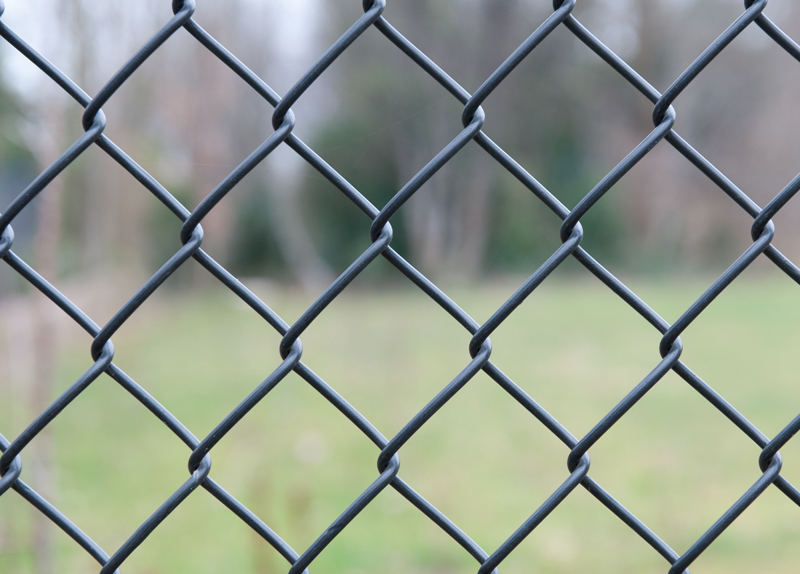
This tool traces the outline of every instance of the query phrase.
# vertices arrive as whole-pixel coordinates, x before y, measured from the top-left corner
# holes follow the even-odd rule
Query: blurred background
[[[665,142],[658,145],[583,218],[585,248],[671,323],[750,245],[750,216]],[[652,130],[652,104],[561,26],[487,99],[485,132],[570,209]],[[425,185],[392,220],[395,248],[481,323],[559,246],[559,219],[475,144],[470,144]],[[370,28],[348,49],[295,105],[296,134],[379,208],[461,130],[461,105],[378,32]],[[178,218],[95,146],[82,155],[14,220],[15,251],[102,325],[180,246]],[[104,106],[108,136],[191,210],[271,132],[271,107],[188,34],[179,30]],[[291,150],[283,145],[242,181],[205,219],[203,248],[291,322],[369,245],[369,219]],[[304,335],[305,360],[388,436],[393,435],[466,364],[469,336],[383,260],[376,260]],[[758,477],[757,448],[672,374],[630,414],[597,448],[597,478],[681,553]],[[580,437],[658,362],[658,334],[570,260],[493,337],[498,365]],[[491,552],[566,478],[564,447],[482,375],[404,448],[403,476]],[[191,260],[119,331],[115,361],[201,437],[278,364],[278,336]],[[26,449],[24,477],[110,552],[185,479],[185,448],[109,379],[100,379]],[[289,378],[216,449],[212,474],[301,551],[374,479],[375,449],[299,379]],[[765,206],[799,171],[798,63],[752,25],[679,96],[675,129],[757,203]],[[799,397],[792,361],[797,310],[791,283],[762,257],[685,335],[687,362],[771,437],[796,414]],[[89,365],[89,338],[6,265],[0,271],[0,433],[12,439]],[[1,20],[93,96],[171,14],[169,1],[8,0]],[[198,0],[195,20],[282,95],[361,14],[361,3],[314,0]],[[547,0],[389,0],[384,17],[471,92],[553,11]],[[744,10],[739,0],[585,0],[573,15],[661,92]],[[82,108],[4,41],[0,46],[0,210],[80,136]],[[325,571],[473,571],[469,557],[394,492],[387,492],[318,559]],[[234,564],[242,572],[283,572],[281,558],[201,490],[126,562],[127,572],[216,571]],[[582,490],[510,558],[506,571],[663,571],[665,562]],[[702,558],[707,572],[744,572],[768,559],[773,572],[796,571],[797,509],[771,489],[750,523],[743,518]],[[0,572],[82,571],[96,567],[67,538],[10,492],[0,499]],[[790,203],[776,216],[776,245],[793,261],[800,260],[800,204]],[[792,37],[800,38],[800,10],[788,0],[771,0],[765,13]]]

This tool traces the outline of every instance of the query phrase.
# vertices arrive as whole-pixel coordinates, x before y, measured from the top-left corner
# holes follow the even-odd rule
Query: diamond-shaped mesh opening
[[[423,572],[462,571],[474,570],[477,564],[468,554],[445,533],[413,507],[393,489],[389,488],[378,496],[319,557],[315,562],[319,568],[333,570],[345,569],[355,572],[369,572],[376,569],[397,574],[411,570]]]
[[[166,567],[176,570],[189,570],[197,572],[208,572],[231,567],[244,571],[255,571],[267,564],[283,567],[287,563],[262,539],[258,539],[251,529],[204,490],[191,497],[158,528],[158,536],[151,537],[134,552],[126,562],[132,571],[147,571]],[[176,546],[193,549],[191,553],[174,554],[166,563],[160,558]],[[198,536],[190,534],[191,525],[200,522],[209,525]]]
[[[58,506],[102,546],[119,546],[188,476],[184,461],[189,450],[112,379],[104,375],[97,380],[53,422],[50,430],[55,444],[55,463],[59,471]],[[93,415],[83,416],[83,410],[91,411]],[[30,445],[35,449],[38,437]],[[145,482],[142,476],[153,476]]]
[[[434,303],[417,292],[402,287],[394,296],[395,303],[388,308],[382,299],[370,292],[360,293],[356,291],[344,294],[325,311],[303,337],[305,348],[304,359],[313,369],[315,365],[326,366],[319,374],[332,384],[347,400],[388,436],[397,432],[469,362],[469,355],[466,351],[470,337],[464,329],[444,313],[438,313]],[[334,347],[330,345],[332,333],[337,333]],[[369,347],[371,351],[367,356],[361,351]],[[374,344],[380,333],[381,344]]]
[[[613,515],[584,489],[579,486],[503,563],[507,572],[523,573],[533,566],[542,571],[564,573],[593,569],[599,572],[614,572],[617,568],[631,571],[652,573],[663,572],[668,563]]]
[[[592,476],[609,491],[618,493],[623,504],[678,551],[689,547],[760,475],[756,460],[760,451],[753,443],[675,374],[670,373],[651,390],[613,427],[589,450],[593,458]]]
[[[658,361],[657,347],[660,337],[636,313],[579,267],[566,276],[575,284],[563,285],[565,273],[559,267],[551,280],[537,289],[491,337],[496,350],[492,354],[492,361],[577,437],[582,436],[640,380]]]
[[[335,409],[302,379],[293,373],[267,395],[211,452],[220,469],[213,468],[210,475],[294,547],[308,547],[325,529],[374,478],[377,449]]]
[[[498,546],[561,484],[568,474],[564,461],[567,451],[559,441],[491,379],[484,374],[479,374],[464,387],[430,422],[420,429],[401,451],[403,466],[400,475],[421,494],[457,524],[487,551]],[[451,432],[453,428],[464,429],[457,433]]]
[[[770,488],[728,529],[719,538],[698,560],[696,568],[703,568],[713,572],[736,568],[764,568],[778,572],[791,571],[786,565],[793,559],[786,541],[798,535],[794,509],[785,503],[785,496],[775,488]]]
[[[254,389],[281,363],[276,348],[281,338],[262,319],[231,294],[210,292],[206,294],[205,311],[202,315],[195,314],[190,306],[182,303],[177,294],[169,293],[146,302],[138,313],[139,317],[128,322],[115,339],[119,341],[118,364],[123,369],[184,423],[199,438],[212,430],[220,420]]]

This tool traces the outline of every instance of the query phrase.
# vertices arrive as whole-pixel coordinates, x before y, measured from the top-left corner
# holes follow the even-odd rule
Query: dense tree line
[[[652,105],[561,26],[540,45],[485,102],[486,132],[570,209],[652,129]],[[298,134],[379,208],[460,131],[461,105],[378,32],[371,28],[329,69],[295,107]],[[269,134],[272,108],[187,34],[180,31],[107,104],[108,134],[191,208]],[[431,276],[472,278],[499,272],[529,272],[557,247],[559,220],[473,142],[431,179],[393,219],[396,248]],[[207,249],[238,273],[292,278],[310,286],[332,277],[368,245],[368,220],[290,150],[279,149],[212,212],[205,223]],[[676,129],[757,201],[765,204],[798,171],[793,97],[799,82],[796,63],[755,27],[749,28],[678,99]],[[696,268],[727,261],[748,243],[748,218],[689,163],[663,142],[584,217],[585,246],[610,264],[645,272],[678,265]],[[60,178],[62,201],[56,203],[60,273],[118,264],[150,271],[176,250],[179,222],[117,166],[92,149]],[[472,91],[553,11],[550,1],[516,0],[389,0],[384,16],[467,90]],[[234,1],[198,5],[196,20],[282,94],[360,14],[360,3]],[[661,91],[743,11],[737,1],[649,0],[633,1],[588,0],[575,7],[574,15]],[[106,3],[57,2],[23,27],[39,43],[34,45],[92,93],[170,16],[168,2]],[[80,109],[42,77],[20,84],[19,57],[3,49],[7,133],[2,170],[7,198],[24,185],[13,178],[42,169],[80,133]],[[798,11],[787,1],[774,0],[767,13],[790,33],[800,28]],[[797,250],[800,237],[791,222],[779,231],[780,246],[790,255]],[[35,235],[31,220],[18,222],[22,237]],[[24,136],[35,128],[50,136],[47,142]],[[3,20],[13,23],[15,6],[9,6]],[[781,218],[798,217],[792,205]]]

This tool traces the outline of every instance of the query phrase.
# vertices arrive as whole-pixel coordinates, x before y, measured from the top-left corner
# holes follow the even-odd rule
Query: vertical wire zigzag
[[[779,451],[800,428],[800,414],[770,440],[679,359],[683,348],[680,335],[737,276],[762,254],[799,284],[800,269],[771,244],[776,229],[770,220],[800,190],[799,174],[763,209],[673,130],[677,112],[671,105],[683,90],[746,28],[754,24],[799,62],[800,47],[763,14],[767,0],[745,0],[744,12],[661,94],[571,15],[577,0],[555,0],[553,12],[472,95],[384,19],[385,0],[363,0],[363,13],[282,98],[193,20],[194,0],[172,0],[174,15],[92,98],[2,22],[4,6],[0,0],[0,35],[83,107],[82,123],[85,133],[18,195],[0,214],[0,256],[14,271],[40,291],[92,337],[91,352],[94,364],[12,441],[0,435],[0,496],[12,489],[49,518],[101,565],[101,573],[116,572],[129,555],[198,487],[203,487],[279,552],[290,563],[289,573],[303,572],[324,549],[381,491],[390,485],[476,559],[481,573],[491,572],[580,484],[667,561],[670,574],[682,573],[772,483],[799,506],[800,492],[780,474],[782,460]],[[697,541],[680,555],[589,476],[589,449],[669,371],[674,371],[762,449],[758,462],[763,474]],[[581,219],[625,174],[664,139],[753,218],[751,246],[671,326],[582,247]],[[562,220],[561,245],[483,325],[479,324],[392,248],[391,219],[419,188],[472,140],[480,146]],[[570,210],[482,131],[485,115],[480,105],[549,34],[562,25],[653,104],[653,131]],[[577,439],[492,362],[490,335],[570,255],[661,333],[661,361],[584,437]],[[11,250],[15,238],[10,224],[51,181],[93,144],[103,150],[183,222],[180,233],[182,246],[102,328]],[[427,295],[473,336],[468,346],[472,361],[394,436],[388,439],[302,361],[301,334],[348,285],[380,255]],[[106,122],[101,109],[127,79],[174,34],[187,32],[273,106],[273,132],[191,212],[104,134]],[[488,553],[401,478],[399,452],[403,445],[481,370],[568,447],[566,480],[497,548]],[[31,440],[104,372],[114,379],[189,447],[189,477],[114,553],[108,554],[57,509],[22,481],[22,454]],[[463,105],[462,130],[380,210],[293,133],[295,118],[291,108],[314,82],[365,31],[372,26]],[[287,145],[322,175],[370,219],[370,245],[291,326],[202,249],[202,219],[256,166],[280,145]],[[164,281],[191,257],[237,296],[283,337],[278,350],[282,361],[207,437],[198,439],[148,392],[114,364],[111,337]],[[307,548],[300,553],[210,477],[212,449],[245,415],[291,372],[297,373],[378,447],[378,478]]]

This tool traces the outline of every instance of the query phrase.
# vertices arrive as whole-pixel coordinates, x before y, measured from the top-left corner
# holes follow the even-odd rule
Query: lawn
[[[591,449],[591,475],[678,552],[684,552],[759,476],[757,447],[676,375],[670,373]],[[567,477],[567,448],[483,373],[473,379],[401,449],[401,476],[491,554]],[[257,514],[300,553],[376,478],[377,448],[303,380],[292,373],[213,449],[211,476]],[[566,276],[544,283],[492,337],[494,362],[576,436],[582,436],[659,362],[659,334],[602,285]],[[303,335],[303,361],[390,438],[469,362],[469,334],[421,293],[406,289],[372,290],[356,285],[335,301]],[[209,290],[185,296],[172,291],[150,300],[115,336],[115,362],[201,438],[280,363],[278,334],[230,294]],[[189,450],[140,404],[108,377],[101,377],[51,424],[57,462],[55,504],[108,552],[112,552],[186,479]],[[796,356],[800,343],[800,293],[780,276],[757,280],[746,275],[719,298],[683,335],[685,362],[770,437],[800,412]],[[333,541],[311,566],[312,572],[452,573],[477,571],[477,562],[390,487]],[[169,517],[123,565],[125,574],[196,573],[273,573],[289,569],[280,556],[201,487]],[[501,566],[501,572],[577,573],[666,572],[669,564],[580,486]],[[800,534],[800,510],[772,486],[692,566],[693,573],[796,572]],[[31,573],[30,508],[12,491],[0,498],[0,573]],[[633,289],[672,323],[711,280],[695,278],[682,281],[631,281]],[[455,288],[450,295],[478,321],[483,323],[515,288],[512,281],[475,288]],[[58,368],[58,393],[90,365],[86,334],[63,345]],[[274,286],[256,289],[288,323],[295,320],[312,299]],[[64,534],[56,534],[58,572],[93,572],[100,568]],[[800,440],[783,448],[785,477],[800,485]],[[0,407],[0,431],[9,438],[21,431],[12,420],[8,403]]]

